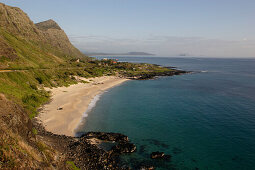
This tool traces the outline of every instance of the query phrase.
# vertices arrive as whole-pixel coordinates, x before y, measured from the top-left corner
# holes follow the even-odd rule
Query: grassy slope
[[[45,70],[37,70],[31,69],[31,70],[19,72],[12,72],[0,73],[0,93],[4,93],[10,98],[11,98],[26,108],[30,113],[32,118],[36,113],[36,109],[42,104],[49,100],[49,94],[42,88],[46,86],[48,87],[67,86],[78,82],[72,76],[77,75],[81,72],[79,69],[75,70],[75,69],[71,70],[65,69],[57,70],[53,69]]]
[[[0,34],[4,39],[16,52],[17,58],[12,60],[5,56],[0,56],[0,61],[2,65],[8,65],[8,69],[15,70],[25,70],[18,72],[12,72],[0,73],[0,93],[3,93],[14,100],[27,108],[31,115],[35,115],[36,109],[42,104],[47,101],[48,101],[49,95],[46,91],[43,90],[43,86],[52,87],[67,85],[78,83],[73,79],[73,75],[80,75],[87,76],[82,71],[80,67],[78,67],[76,63],[71,62],[66,58],[56,56],[44,49],[32,42],[12,35],[7,32],[0,29]],[[72,68],[74,69],[67,69]]]
[[[38,46],[32,42],[10,34],[7,32],[0,29],[0,34],[11,47],[15,50],[18,57],[18,58],[13,61],[8,60],[4,61],[9,64],[9,68],[12,69],[19,69],[38,68],[42,68],[53,67],[59,65],[59,64],[64,62],[63,59],[55,56],[42,49]],[[2,60],[8,57],[4,56],[1,56]]]
[[[84,76],[88,76],[81,68],[82,64],[77,65],[75,62],[70,62],[70,58],[65,58],[60,55],[56,56],[50,53],[50,51],[54,50],[45,45],[43,48],[35,43],[10,34],[0,28],[0,35],[3,41],[16,51],[17,58],[11,58],[8,56],[0,56],[0,66],[4,66],[5,68],[18,71],[0,73],[0,104],[2,108],[0,108],[0,138],[2,139],[0,142],[0,169],[10,169],[24,167],[38,167],[41,163],[45,167],[50,167],[54,157],[53,155],[55,151],[51,149],[45,144],[43,140],[38,139],[34,140],[20,135],[15,126],[20,123],[24,123],[22,132],[36,135],[37,130],[25,124],[28,117],[27,112],[30,118],[34,117],[37,113],[38,107],[49,100],[50,94],[42,88],[46,86],[48,87],[67,86],[78,82],[72,77],[75,75]],[[5,96],[15,102],[4,103],[4,101],[1,97],[1,93],[5,94]],[[22,106],[25,110],[18,111],[19,106]],[[14,103],[19,103],[17,107]],[[6,121],[7,117],[11,119]]]

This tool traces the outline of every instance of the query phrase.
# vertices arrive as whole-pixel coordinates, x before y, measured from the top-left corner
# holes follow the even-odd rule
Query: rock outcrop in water
[[[166,153],[162,152],[156,151],[158,152],[152,152],[151,154],[151,158],[154,159],[165,159],[166,160],[171,158],[171,156],[170,155],[166,155],[164,154]]]
[[[81,137],[91,138],[95,138],[106,141],[122,142],[127,142],[129,141],[127,136],[124,135],[119,133],[113,133],[97,132],[89,132],[87,133],[82,135]]]
[[[136,148],[137,147],[133,144],[128,142],[121,142],[119,143],[112,148],[112,151],[115,153],[120,153],[118,154],[125,153],[131,153],[135,152]]]
[[[134,77],[130,77],[130,79],[141,80],[145,80],[152,79],[157,76],[171,76],[184,74],[191,73],[186,71],[180,70],[170,70],[172,71],[159,72],[155,72],[143,73],[139,75],[137,75]]]

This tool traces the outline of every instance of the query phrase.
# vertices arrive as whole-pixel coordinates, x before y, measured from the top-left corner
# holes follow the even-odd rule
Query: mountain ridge
[[[38,29],[46,31],[46,30],[51,29],[55,29],[62,30],[60,26],[52,19],[51,19],[37,23],[35,23],[35,24]]]
[[[40,50],[47,51],[49,57],[54,55],[61,59],[62,58],[72,58],[87,57],[82,53],[75,47],[71,43],[66,34],[54,20],[52,19],[35,24],[31,21],[28,15],[19,8],[10,6],[0,3],[0,41],[1,39],[0,48],[0,55],[8,58],[13,60],[19,58],[24,58],[25,61],[28,57],[20,52],[31,48]],[[56,59],[56,57],[52,57],[53,63]],[[21,42],[23,45],[22,47]]]

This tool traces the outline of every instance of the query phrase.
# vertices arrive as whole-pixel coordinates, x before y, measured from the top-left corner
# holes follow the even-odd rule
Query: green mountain
[[[63,149],[57,149],[53,146],[58,139],[51,137],[47,137],[47,140],[43,139],[47,136],[41,136],[37,135],[40,128],[36,128],[33,124],[32,118],[37,114],[38,107],[49,100],[50,94],[44,90],[45,85],[49,87],[67,85],[77,83],[72,76],[77,75],[85,75],[83,70],[80,68],[89,58],[83,54],[71,44],[64,31],[59,27],[57,23],[52,20],[50,20],[36,24],[35,25],[21,9],[0,3],[0,139],[0,169],[72,169],[74,166],[69,158],[67,158]],[[77,58],[84,62],[82,63],[76,63]]]
[[[7,69],[12,68],[14,69],[22,67],[23,68],[39,68],[48,67],[63,63],[68,59],[75,58],[85,58],[87,57],[71,44],[67,36],[63,30],[59,26],[54,20],[50,20],[35,24],[30,20],[26,13],[25,13],[20,9],[15,7],[11,7],[4,4],[0,2],[0,60],[1,62],[0,69]]]

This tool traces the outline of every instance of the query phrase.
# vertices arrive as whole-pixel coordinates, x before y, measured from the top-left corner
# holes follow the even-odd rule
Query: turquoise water
[[[196,71],[203,71],[199,73],[170,77],[161,77],[154,80],[128,81],[121,85],[111,89],[104,93],[96,105],[90,112],[82,131],[94,131],[117,132],[128,135],[131,141],[136,144],[138,148],[135,154],[127,155],[123,156],[123,161],[126,161],[134,167],[141,162],[145,164],[154,164],[160,169],[208,169],[212,170],[255,169],[255,60],[249,59],[202,59],[194,58],[190,59],[180,58],[120,57],[120,61],[141,62],[146,62],[158,64],[166,66],[175,66],[181,69]],[[150,153],[154,151],[162,151],[173,156],[171,161],[154,161],[149,158]]]

